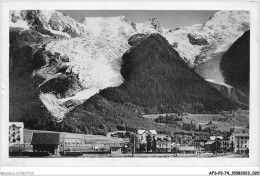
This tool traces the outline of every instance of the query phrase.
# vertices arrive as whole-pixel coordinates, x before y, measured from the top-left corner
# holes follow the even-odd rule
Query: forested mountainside
[[[226,83],[240,90],[246,94],[249,98],[250,80],[250,31],[246,31],[241,37],[236,40],[233,44],[223,56],[221,63],[221,68],[223,71]]]

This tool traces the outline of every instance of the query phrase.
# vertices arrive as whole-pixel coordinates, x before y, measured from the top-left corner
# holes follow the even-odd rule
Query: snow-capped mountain
[[[86,32],[83,24],[80,23],[76,21],[70,17],[61,13],[62,12],[47,10],[13,10],[9,12],[10,18],[10,27],[18,27],[24,29],[33,29],[44,35],[55,36],[60,36],[69,38],[71,37],[75,37],[85,33]]]
[[[213,15],[210,19],[203,24],[198,24],[191,26],[179,28],[165,35],[166,39],[171,43],[176,42],[178,46],[176,49],[180,54],[186,60],[192,65],[197,65],[201,63],[211,59],[211,58],[215,57],[215,54],[223,52],[227,50],[234,41],[242,35],[245,31],[249,30],[249,12],[245,11],[219,11]],[[204,45],[195,44],[190,42],[189,33],[196,37],[205,39],[209,43]]]
[[[181,57],[185,60],[193,67],[195,67],[196,72],[200,74],[204,79],[210,79],[220,83],[224,83],[225,81],[220,70],[219,65],[222,56],[235,41],[246,31],[250,29],[250,20],[248,11],[219,11],[211,17],[203,24],[199,25],[195,25],[188,27],[179,28],[169,33],[165,34],[166,39],[171,43],[177,45],[176,49],[179,53]]]
[[[142,33],[146,34],[153,33],[158,33],[162,34],[162,35],[170,30],[171,29],[166,29],[163,27],[161,25],[157,19],[155,18],[151,18],[153,19],[148,19],[148,20],[142,23],[135,23],[134,26],[135,30],[136,28],[137,33]]]
[[[45,38],[42,43],[36,43],[36,47],[26,40],[23,40],[34,50],[40,50],[44,57],[43,65],[32,71],[31,76],[36,77],[40,77],[44,80],[39,84],[40,95],[39,96],[44,105],[53,116],[60,120],[65,117],[68,112],[101,90],[106,88],[119,86],[124,81],[120,73],[122,56],[130,47],[128,39],[136,40],[130,37],[135,34],[147,37],[152,33],[158,33],[165,37],[174,49],[179,53],[180,57],[184,60],[202,76],[206,79],[212,80],[216,83],[224,83],[225,81],[219,68],[219,61],[224,53],[234,42],[238,38],[249,28],[249,12],[243,11],[219,11],[203,24],[198,24],[191,26],[178,28],[174,30],[163,28],[160,24],[157,19],[153,18],[148,20],[143,23],[135,23],[123,16],[115,17],[86,17],[80,22],[75,21],[74,19],[57,11],[27,10],[10,11],[10,27],[19,29],[22,33],[27,33],[33,37],[33,30]],[[64,80],[67,84],[64,89],[67,93],[56,89],[63,86]],[[56,88],[52,86],[53,82],[56,83]]]

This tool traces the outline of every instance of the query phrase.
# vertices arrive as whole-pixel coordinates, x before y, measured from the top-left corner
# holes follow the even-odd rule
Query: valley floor
[[[249,110],[237,110],[235,111],[224,111],[217,114],[187,114],[182,116],[182,122],[185,123],[191,123],[191,122],[197,125],[201,125],[202,127],[203,128],[215,126],[217,127],[217,130],[224,131],[229,131],[231,127],[234,127],[235,132],[240,133],[245,132],[249,132],[248,126],[249,122]],[[160,115],[164,116],[167,114],[150,114],[148,115],[143,115],[143,117],[149,119],[153,121],[159,117]],[[166,125],[168,124],[164,124],[160,123],[162,125]],[[168,113],[169,116],[172,113]],[[213,122],[210,125],[209,122]]]

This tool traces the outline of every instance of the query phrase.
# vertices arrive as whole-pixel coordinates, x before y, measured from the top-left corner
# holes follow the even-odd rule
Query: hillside
[[[196,113],[204,111],[214,111],[232,108],[236,107],[236,104],[224,97],[191,69],[188,66],[180,57],[178,53],[173,49],[166,39],[159,34],[152,34],[137,46],[131,49],[123,55],[123,63],[121,73],[125,80],[123,84],[116,88],[109,88],[102,91],[101,95],[110,100],[121,103],[128,102],[144,107],[157,109],[157,111],[169,112],[178,110]]]
[[[140,115],[144,113],[184,112],[190,112],[194,113],[227,110],[237,107],[237,104],[229,100],[211,86],[191,69],[188,66],[179,56],[178,54],[160,34],[153,34],[148,37],[144,35],[145,39],[137,45],[136,45],[123,55],[123,61],[121,73],[125,80],[123,84],[118,87],[104,89],[98,94],[92,97],[83,104],[77,107],[69,113],[61,124],[71,125],[75,128],[90,131],[99,134],[99,133],[120,127],[128,126],[130,129],[134,128],[155,129],[159,131],[170,132],[176,128],[173,124],[172,127],[155,124]]]
[[[246,94],[249,98],[250,67],[250,31],[246,31],[240,38],[236,40],[226,53],[223,56],[221,63],[220,63],[223,74],[225,78],[225,82],[230,85],[240,90]]]

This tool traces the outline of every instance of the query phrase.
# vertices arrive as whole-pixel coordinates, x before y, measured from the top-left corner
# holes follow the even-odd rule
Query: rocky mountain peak
[[[49,10],[22,10],[20,11],[11,11],[10,14],[10,26],[13,27],[18,27],[18,25],[22,23],[21,27],[25,29],[31,29],[35,30],[44,35],[46,35],[52,37],[65,37],[67,38],[79,36],[84,33],[84,27],[79,23],[70,17],[61,13],[61,12]]]

